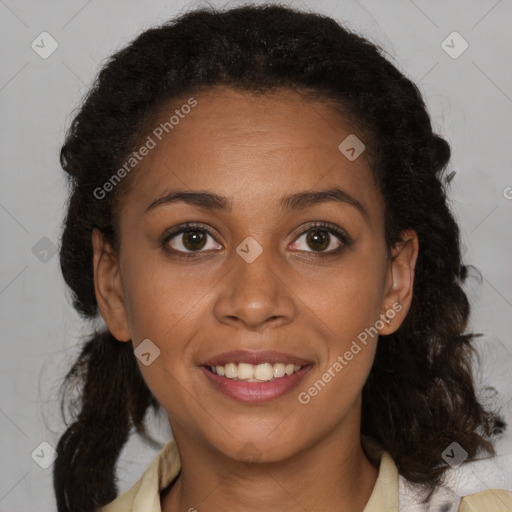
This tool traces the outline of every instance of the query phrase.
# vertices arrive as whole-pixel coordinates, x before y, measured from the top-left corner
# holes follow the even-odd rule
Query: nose
[[[233,267],[226,277],[215,304],[214,313],[218,321],[225,324],[244,326],[246,329],[257,330],[271,325],[275,327],[285,325],[293,320],[296,310],[291,283],[287,282],[287,275],[278,259],[270,249],[263,251],[252,261],[241,256],[237,253],[233,253]]]

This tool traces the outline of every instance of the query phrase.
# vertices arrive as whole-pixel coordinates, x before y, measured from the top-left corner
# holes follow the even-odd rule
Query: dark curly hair
[[[61,165],[68,175],[71,189],[60,247],[60,264],[65,281],[72,291],[73,305],[86,319],[99,317],[93,282],[92,229],[99,228],[112,246],[118,249],[118,214],[123,195],[131,181],[131,175],[100,201],[93,192],[107,182],[135,148],[162,109],[186,94],[217,85],[264,94],[280,88],[294,90],[328,103],[364,133],[372,168],[385,203],[385,233],[388,249],[399,243],[402,230],[412,229],[418,234],[420,250],[416,266],[413,300],[408,314],[400,328],[378,345],[373,367],[363,389],[361,434],[375,438],[392,456],[401,474],[431,494],[441,484],[447,467],[440,454],[455,440],[467,451],[470,460],[482,450],[496,455],[491,440],[497,418],[478,401],[471,371],[471,356],[477,352],[471,342],[476,335],[465,333],[470,306],[462,287],[468,269],[461,261],[459,229],[448,207],[443,173],[451,155],[448,143],[432,131],[430,119],[418,88],[382,55],[382,51],[364,38],[346,29],[329,17],[272,4],[220,10],[204,7],[145,31],[106,62],[72,122],[60,155]],[[59,440],[53,476],[58,512],[91,512],[116,498],[117,492],[115,469],[121,449],[133,431],[147,437],[144,420],[150,406],[157,411],[160,406],[140,375],[131,343],[119,343],[108,331],[96,331],[88,341],[63,382],[62,415],[73,389],[79,393],[73,400],[72,422]]]

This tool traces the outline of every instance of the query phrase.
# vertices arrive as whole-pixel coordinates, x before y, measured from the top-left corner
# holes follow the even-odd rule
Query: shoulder
[[[124,493],[113,501],[97,510],[100,512],[125,512],[132,511],[133,507],[133,503],[137,494],[139,490],[140,484],[140,480],[130,489]]]
[[[462,498],[457,512],[512,512],[512,492],[500,489],[488,489],[477,493],[465,496]]]
[[[146,470],[137,482],[128,490],[113,501],[99,509],[98,512],[161,512],[160,492],[168,485],[169,485],[179,472],[181,466],[176,444],[174,439],[171,440],[165,444],[154,458]]]
[[[427,503],[422,502],[423,494],[421,486],[409,481],[399,474],[398,478],[399,488],[399,512],[512,512],[512,492],[501,488],[499,483],[495,488],[482,489],[482,480],[478,487],[468,485],[468,481],[457,480],[448,477],[445,482],[436,488]],[[475,489],[471,493],[470,487]],[[504,487],[508,488],[506,482]]]

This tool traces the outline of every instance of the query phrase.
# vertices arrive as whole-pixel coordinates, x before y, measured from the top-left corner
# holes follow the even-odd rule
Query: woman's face
[[[104,252],[97,232],[93,235],[96,291],[100,308],[111,332],[122,342],[132,339],[140,369],[152,393],[167,411],[176,438],[183,434],[238,460],[251,456],[270,461],[285,458],[336,432],[359,436],[361,392],[372,365],[377,341],[376,331],[386,335],[398,328],[409,306],[417,244],[407,243],[388,260],[385,243],[383,202],[363,152],[351,128],[324,104],[307,102],[300,96],[287,90],[260,97],[219,87],[193,96],[197,104],[166,132],[160,127],[173,115],[176,105],[157,121],[150,136],[155,144],[134,170],[120,216],[121,245],[118,260]],[[174,234],[184,223],[195,223],[190,233]],[[169,200],[177,192],[202,195]],[[391,327],[381,319],[386,313],[393,319]]]

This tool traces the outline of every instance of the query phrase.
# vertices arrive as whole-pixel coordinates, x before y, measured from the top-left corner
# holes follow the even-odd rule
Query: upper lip
[[[201,364],[201,366],[223,366],[228,363],[246,363],[255,365],[263,363],[276,363],[293,364],[303,366],[311,364],[311,361],[293,355],[271,350],[252,351],[250,350],[236,350],[219,354],[208,359]]]

